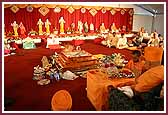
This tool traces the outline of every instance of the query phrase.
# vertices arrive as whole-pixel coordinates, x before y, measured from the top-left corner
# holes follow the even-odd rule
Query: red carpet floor
[[[39,48],[28,50],[21,50],[21,54],[19,55],[9,56],[4,58],[4,94],[5,98],[8,98],[14,100],[14,103],[11,105],[6,107],[6,110],[11,111],[47,111],[51,110],[51,101],[52,97],[56,91],[63,89],[68,90],[72,97],[72,110],[75,111],[93,111],[95,110],[91,103],[90,102],[87,97],[87,93],[85,89],[86,87],[86,79],[84,78],[77,78],[76,80],[70,81],[61,79],[59,82],[54,81],[51,83],[45,86],[41,86],[37,85],[37,81],[32,80],[33,72],[33,67],[39,65],[41,65],[41,60],[43,55],[48,57],[54,53],[54,51],[52,50],[47,49],[43,47],[37,47]],[[81,48],[93,54],[98,54],[102,53],[103,54],[110,55],[115,52],[119,52],[125,55],[128,60],[131,58],[131,51],[127,50],[119,50],[112,48],[108,48],[104,46],[95,44],[94,45],[93,41],[86,41],[85,44],[81,45]]]

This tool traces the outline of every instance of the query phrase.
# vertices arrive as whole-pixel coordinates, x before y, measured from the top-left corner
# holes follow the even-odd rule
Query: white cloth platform
[[[25,43],[26,39],[23,40],[15,40],[15,43],[18,44],[23,44],[24,41]],[[31,39],[31,41],[33,41],[35,43],[41,43],[41,39]]]
[[[99,36],[89,36],[85,37],[81,36],[76,36],[74,37],[65,37],[57,38],[51,37],[53,38],[47,38],[47,43],[46,47],[47,49],[49,45],[54,45],[58,44],[62,41],[66,41],[79,40],[92,40],[98,37]]]

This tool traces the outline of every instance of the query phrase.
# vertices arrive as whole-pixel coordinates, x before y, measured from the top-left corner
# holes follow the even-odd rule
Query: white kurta
[[[117,45],[118,46],[116,48],[120,49],[127,48],[128,47],[127,42],[127,38],[125,37],[123,38],[119,38]]]

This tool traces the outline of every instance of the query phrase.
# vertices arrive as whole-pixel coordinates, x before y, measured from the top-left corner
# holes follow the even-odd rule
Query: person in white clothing
[[[159,43],[160,41],[158,37],[158,34],[154,32],[153,35],[148,42],[148,46],[152,46],[159,47]]]
[[[127,39],[128,38],[124,37],[124,33],[122,33],[121,36],[118,41],[117,44],[116,48],[120,49],[127,48],[128,47],[127,43]]]

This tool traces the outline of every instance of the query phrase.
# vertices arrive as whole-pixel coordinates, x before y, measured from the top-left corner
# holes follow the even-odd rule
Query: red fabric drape
[[[88,24],[93,23],[95,28],[99,29],[101,23],[104,23],[106,28],[109,28],[110,30],[110,27],[114,22],[117,28],[121,28],[124,24],[127,28],[127,30],[131,31],[132,29],[132,19],[130,22],[130,18],[132,18],[132,15],[129,14],[129,11],[131,8],[126,11],[124,15],[122,15],[120,11],[116,11],[115,15],[112,15],[110,11],[109,10],[104,13],[103,14],[101,10],[97,10],[97,14],[94,16],[91,15],[88,9],[87,8],[85,13],[81,13],[81,9],[75,9],[75,10],[72,14],[67,11],[69,10],[61,8],[61,12],[59,13],[54,12],[54,10],[53,8],[49,8],[50,11],[49,12],[46,16],[43,16],[39,11],[38,12],[39,8],[34,8],[32,12],[29,12],[25,9],[27,8],[20,8],[18,12],[17,13],[13,13],[10,9],[11,8],[5,8],[4,13],[5,30],[6,32],[13,31],[11,24],[12,23],[15,21],[19,24],[21,22],[23,23],[26,29],[27,33],[33,28],[36,31],[38,31],[38,28],[37,23],[39,18],[41,18],[44,23],[48,18],[51,23],[50,30],[52,32],[55,26],[58,30],[59,28],[59,20],[61,16],[63,16],[65,21],[66,21],[65,26],[65,30],[69,27],[71,23],[75,23],[75,27],[77,30],[77,24],[79,20],[83,22],[83,23],[87,21]],[[45,31],[45,26],[43,26],[43,31]]]

